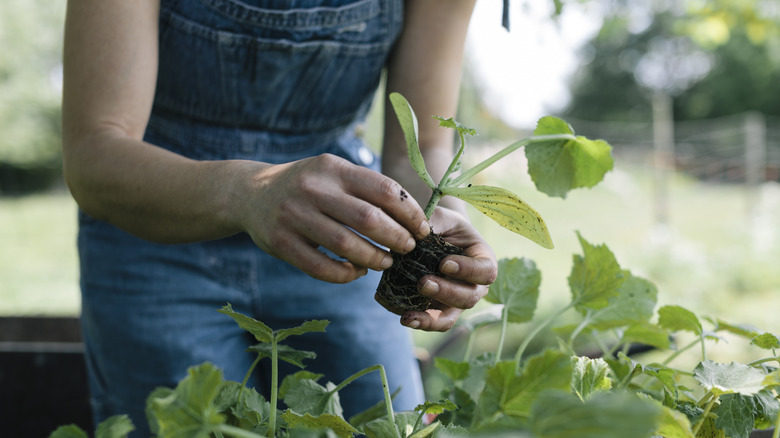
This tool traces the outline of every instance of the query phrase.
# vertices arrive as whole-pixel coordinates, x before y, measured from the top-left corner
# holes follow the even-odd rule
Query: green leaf
[[[701,335],[703,331],[702,326],[697,316],[692,312],[680,306],[674,306],[668,305],[660,308],[658,312],[659,316],[658,325],[672,332],[681,331],[688,331],[697,335]]]
[[[769,387],[780,386],[780,370],[776,370],[766,376],[762,383],[764,386]]]
[[[515,194],[502,188],[489,186],[473,185],[468,187],[447,187],[442,189],[442,194],[456,197],[470,204],[503,227],[527,238],[547,249],[553,249],[553,244],[545,223],[540,214],[522,200]]]
[[[720,319],[716,319],[714,322],[716,326],[715,331],[723,330],[728,332],[742,337],[751,340],[762,333],[760,330],[753,326],[744,324],[734,325],[726,322]]]
[[[528,359],[521,373],[517,375],[514,361],[503,361],[498,363],[487,372],[484,389],[478,401],[477,410],[478,414],[483,421],[494,418],[498,412],[506,416],[524,418],[528,416],[531,406],[541,392],[547,389],[557,389],[566,390],[570,389],[572,377],[572,366],[570,357],[563,353],[552,350],[547,350],[540,354]]]
[[[127,415],[116,415],[108,418],[99,424],[96,430],[95,438],[126,438],[129,433],[136,429]]]
[[[485,299],[490,302],[504,305],[510,322],[525,322],[532,319],[537,306],[541,274],[532,260],[525,258],[502,258],[498,263],[498,275],[495,281],[490,287]]]
[[[739,393],[745,395],[753,395],[760,391],[764,386],[763,382],[766,376],[764,372],[760,370],[741,363],[722,364],[710,360],[706,360],[698,364],[694,371],[693,376],[704,388],[718,395],[733,393]]]
[[[528,424],[536,437],[545,438],[640,438],[650,437],[662,415],[662,409],[647,399],[640,399],[636,395],[622,392],[598,392],[584,402],[570,394],[560,391],[546,391],[538,397],[532,408]]]
[[[227,415],[227,423],[236,425],[246,430],[264,430],[263,424],[270,418],[270,403],[265,400],[254,388],[243,387],[240,383],[232,381],[226,381],[223,385],[218,396],[214,399],[214,405],[218,411]]]
[[[634,276],[628,271],[623,271],[624,281],[618,289],[617,295],[609,299],[609,305],[594,314],[589,326],[598,330],[605,330],[625,326],[646,323],[652,318],[657,301],[657,288],[653,283],[643,278]]]
[[[434,119],[439,120],[439,126],[441,127],[450,128],[455,130],[459,133],[465,135],[476,135],[476,130],[467,127],[458,122],[453,118],[445,118],[438,116],[432,116]]]
[[[572,270],[568,280],[576,308],[585,314],[588,308],[597,310],[609,306],[610,300],[618,295],[625,279],[622,271],[613,253],[604,245],[594,246],[590,244],[578,233],[578,237],[583,249],[583,256],[575,255]]]
[[[780,348],[780,339],[772,333],[767,332],[757,336],[751,340],[751,344],[755,345],[761,348],[771,350]]]
[[[458,406],[451,401],[447,399],[443,399],[437,402],[426,401],[422,404],[418,405],[413,410],[420,413],[431,414],[440,414],[446,411],[452,411],[458,409]]]
[[[723,430],[729,438],[749,438],[754,425],[754,412],[756,408],[753,398],[739,394],[725,394],[720,397],[720,404],[712,410],[717,417],[715,421],[715,426]]]
[[[298,385],[300,381],[305,380],[311,380],[316,382],[325,375],[321,374],[315,373],[303,370],[302,370],[295,373],[285,376],[280,386],[278,396],[283,399],[289,389],[293,388]]]
[[[324,332],[329,323],[327,320],[311,320],[305,322],[297,327],[282,329],[275,331],[276,341],[280,342],[290,336],[296,335],[301,335],[314,332]]]
[[[589,398],[595,391],[610,390],[612,383],[608,375],[610,370],[609,365],[602,358],[592,359],[585,357],[572,357],[573,367],[571,385],[572,392],[579,397],[583,401]]]
[[[756,409],[755,413],[756,419],[755,427],[758,428],[764,429],[772,426],[780,413],[780,402],[770,390],[765,388],[763,389],[753,396],[754,398]]]
[[[232,305],[228,303],[221,309],[217,311],[229,316],[235,320],[241,328],[249,332],[260,342],[271,343],[273,339],[273,330],[265,324],[243,314],[236,312],[232,309]]]
[[[470,364],[467,362],[458,362],[442,357],[434,357],[434,364],[436,368],[448,377],[454,382],[460,381],[465,379],[468,377],[470,369]]]
[[[613,168],[613,159],[611,155],[611,146],[602,140],[590,140],[581,136],[569,139],[533,141],[525,147],[525,153],[528,160],[528,170],[538,190],[550,195],[565,198],[569,190],[581,187],[592,187],[603,179],[606,172]],[[570,126],[564,121],[554,117],[543,117],[538,123],[533,136],[539,136],[561,134],[575,134]]]
[[[282,418],[290,428],[295,429],[301,428],[306,429],[321,429],[326,428],[332,430],[339,437],[348,438],[360,432],[342,418],[338,416],[330,414],[323,414],[316,416],[309,414],[299,414],[287,409],[282,415]]]
[[[398,437],[397,433],[392,423],[391,424],[385,416],[374,420],[366,424],[363,431],[367,438],[379,438]],[[395,414],[395,425],[401,433],[402,436],[407,436],[412,432],[418,416],[415,412],[404,411],[406,412],[399,412]]]
[[[661,416],[658,421],[658,425],[655,434],[664,438],[695,438],[692,431],[692,427],[690,422],[686,415],[678,411],[674,410],[662,405],[659,401],[655,403],[661,410]]]
[[[295,412],[302,414],[307,413],[316,416],[326,413],[338,416],[343,416],[343,411],[339,397],[338,392],[331,392],[335,387],[334,383],[328,382],[326,387],[319,384],[312,380],[300,380],[296,386],[289,389],[284,398],[284,403]]]
[[[636,343],[653,346],[663,350],[668,350],[671,346],[671,342],[668,331],[656,325],[647,323],[639,323],[629,326],[624,332],[621,341],[623,344]]]
[[[474,415],[476,407],[476,403],[469,393],[461,388],[457,387],[453,387],[443,391],[442,396],[449,396],[450,398],[459,409],[455,410],[444,412],[437,417],[438,420],[447,425],[451,424],[463,427],[470,427],[474,419]]]
[[[305,359],[313,359],[317,357],[315,352],[298,350],[286,345],[276,345],[278,358],[301,368],[306,368],[302,361]],[[272,357],[272,345],[261,343],[248,348],[248,350],[257,353],[261,358]]]
[[[89,438],[88,434],[82,429],[76,425],[71,424],[58,427],[56,430],[49,435],[49,438]]]
[[[196,438],[208,438],[214,429],[225,422],[225,416],[219,413],[214,403],[224,381],[220,370],[210,363],[205,363],[198,366],[189,368],[187,376],[179,382],[174,391],[162,398],[150,399],[151,408],[159,424],[159,437],[178,436],[186,436]]]
[[[436,185],[427,170],[420,149],[418,141],[418,124],[417,119],[408,101],[400,93],[390,93],[389,98],[398,119],[404,135],[407,146],[407,150],[410,162],[413,168],[425,184],[431,189],[435,189]]]

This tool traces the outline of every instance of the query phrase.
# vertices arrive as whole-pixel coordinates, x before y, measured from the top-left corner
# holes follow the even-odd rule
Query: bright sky
[[[539,118],[563,107],[569,98],[565,80],[576,71],[578,61],[574,51],[598,31],[601,21],[595,11],[587,11],[577,4],[568,1],[557,22],[549,18],[553,9],[553,0],[512,0],[510,11],[510,33],[501,26],[502,2],[497,0],[479,0],[473,15],[466,45],[467,58],[484,87],[484,97],[486,105],[509,124],[521,128],[533,127]]]

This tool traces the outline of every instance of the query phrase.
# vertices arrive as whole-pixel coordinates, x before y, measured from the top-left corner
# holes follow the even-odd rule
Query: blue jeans
[[[288,338],[285,342],[297,349],[317,352],[317,359],[308,362],[307,370],[323,374],[336,384],[360,369],[380,363],[386,367],[391,388],[404,387],[394,402],[397,409],[408,410],[423,400],[421,382],[408,330],[372,299],[380,275],[374,272],[342,286],[312,279],[289,264],[263,253],[245,233],[214,241],[176,245],[152,244],[80,212],[79,249],[81,266],[82,320],[93,410],[96,422],[117,414],[129,414],[137,428],[135,436],[149,436],[144,410],[146,397],[157,386],[173,387],[186,373],[187,367],[209,361],[220,367],[228,380],[241,381],[254,358],[246,349],[256,342],[230,318],[216,311],[226,304],[277,329],[295,326],[309,319],[330,319],[327,332]],[[402,14],[397,0],[298,0],[293,11],[266,9],[280,2],[265,0],[242,2],[231,0],[162,0],[160,18],[160,59],[157,89],[145,141],[197,160],[247,159],[279,164],[329,152],[378,171],[379,163],[355,133],[369,105],[388,54],[400,30]],[[346,416],[363,410],[383,398],[378,374],[360,377],[340,393]],[[269,363],[265,359],[248,383],[268,395]],[[281,375],[297,370],[283,364]]]

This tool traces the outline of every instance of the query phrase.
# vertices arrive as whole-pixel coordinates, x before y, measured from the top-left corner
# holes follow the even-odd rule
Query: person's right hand
[[[348,282],[365,275],[366,269],[383,270],[391,266],[392,258],[389,252],[371,243],[360,234],[396,252],[407,253],[415,247],[415,238],[422,238],[431,231],[419,204],[397,182],[386,176],[330,154],[325,154],[285,164],[268,166],[257,173],[240,192],[238,218],[241,228],[251,236],[256,245],[273,256],[291,263],[312,277],[334,283]],[[346,260],[334,260],[319,250],[320,245]]]

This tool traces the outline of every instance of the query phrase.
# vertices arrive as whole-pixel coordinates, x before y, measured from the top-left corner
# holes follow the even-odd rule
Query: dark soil
[[[408,310],[424,311],[432,307],[434,301],[418,292],[418,285],[421,278],[427,275],[440,275],[438,267],[442,259],[448,255],[464,255],[464,250],[447,242],[438,234],[431,232],[428,236],[418,241],[414,250],[407,254],[391,253],[393,257],[393,265],[388,269],[384,271],[375,295],[375,300],[381,304],[390,311],[399,315]]]

